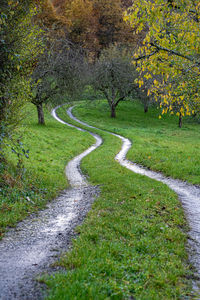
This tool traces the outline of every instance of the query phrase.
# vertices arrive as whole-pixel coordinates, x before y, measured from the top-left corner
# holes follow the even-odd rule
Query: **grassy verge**
[[[187,228],[182,209],[176,195],[166,186],[148,178],[135,174],[116,163],[114,158],[121,145],[120,140],[103,132],[96,130],[104,139],[103,145],[83,160],[82,168],[89,176],[92,183],[101,185],[101,195],[95,202],[83,225],[77,228],[79,236],[73,243],[73,249],[61,259],[60,264],[67,269],[66,271],[44,279],[51,289],[48,299],[149,299],[186,299],[194,297],[190,291],[190,282],[188,278],[190,268],[187,262],[187,255],[185,250],[186,236],[185,232]],[[90,109],[82,107],[75,110],[86,121],[91,121]],[[59,114],[63,119],[69,120],[64,111],[60,110]],[[100,117],[97,125],[107,128]],[[116,128],[121,128],[122,122]]]
[[[82,152],[93,143],[93,139],[88,133],[81,133],[76,130],[63,125],[53,119],[48,111],[45,111],[46,126],[41,126],[37,125],[37,117],[35,108],[32,104],[27,107],[26,117],[23,122],[23,127],[18,134],[23,136],[24,147],[30,150],[29,159],[24,159],[24,164],[26,171],[22,179],[18,175],[16,168],[16,157],[9,152],[7,158],[9,162],[2,172],[0,179],[0,238],[5,231],[7,226],[13,226],[29,214],[44,207],[47,202],[53,198],[62,190],[68,186],[66,178],[64,174],[64,169],[68,161],[76,155]]]
[[[179,129],[177,125],[177,117],[163,116],[161,120],[158,119],[159,111],[155,109],[151,109],[147,114],[144,114],[142,106],[136,102],[128,102],[120,103],[117,112],[117,119],[111,119],[109,115],[108,103],[100,101],[90,105],[88,103],[86,112],[84,105],[76,107],[74,111],[78,117],[99,128],[105,129],[128,137],[134,144],[128,153],[127,158],[132,161],[139,163],[153,170],[163,172],[165,175],[185,180],[193,184],[200,184],[200,124],[192,123],[186,120],[183,121],[183,128]]]

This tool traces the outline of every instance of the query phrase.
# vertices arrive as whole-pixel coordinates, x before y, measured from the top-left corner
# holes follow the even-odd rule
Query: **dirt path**
[[[15,229],[10,230],[0,242],[0,300],[10,300],[14,299],[23,300],[43,299],[44,293],[41,289],[41,285],[34,279],[43,272],[51,272],[57,269],[52,268],[51,264],[57,260],[61,253],[68,250],[71,240],[74,235],[73,230],[76,226],[82,222],[96,196],[98,195],[98,187],[90,186],[86,179],[82,174],[80,170],[80,160],[101,145],[102,140],[97,134],[92,134],[96,141],[94,145],[70,161],[66,168],[66,175],[70,183],[72,188],[65,191],[56,199],[50,203],[46,209],[19,223]],[[82,131],[85,131],[70,124],[64,122],[57,117],[56,112],[56,108],[51,113],[58,121]]]
[[[40,212],[32,216],[19,224],[16,228],[9,231],[0,243],[0,299],[4,300],[21,299],[32,300],[37,299],[42,299],[44,295],[41,289],[41,285],[34,280],[35,277],[43,272],[52,272],[54,269],[50,266],[59,257],[61,253],[66,251],[69,247],[71,239],[74,235],[73,230],[75,226],[81,223],[98,193],[97,188],[89,185],[86,179],[80,172],[80,160],[102,144],[102,139],[96,134],[90,133],[94,136],[96,143],[83,153],[71,160],[66,168],[66,175],[72,187],[72,188],[63,192],[62,195],[49,204],[47,209]],[[131,146],[131,142],[127,139],[117,134],[109,133],[121,139],[122,143],[122,148],[115,158],[120,164],[134,172],[141,174],[162,182],[166,184],[177,193],[183,205],[191,228],[189,241],[190,247],[190,258],[197,270],[197,275],[200,275],[200,188],[189,185],[181,181],[166,178],[161,174],[147,170],[125,159],[127,153]],[[59,122],[82,131],[87,131],[62,121],[56,114],[56,108],[51,113]],[[67,113],[73,119],[82,124],[91,128],[95,128],[85,123],[80,121],[72,115],[72,108],[70,108]],[[197,282],[195,280],[194,287]]]
[[[126,159],[126,155],[132,145],[130,140],[120,135],[109,132],[112,135],[118,137],[122,142],[122,147],[120,152],[116,155],[115,160],[119,162],[121,165],[134,172],[151,178],[161,182],[167,185],[171,189],[176,192],[181,202],[187,218],[190,227],[190,231],[188,234],[188,250],[189,256],[191,263],[195,266],[196,272],[194,275],[193,288],[199,293],[200,289],[199,284],[200,286],[200,187],[194,186],[180,180],[171,179],[164,176],[160,173],[149,170]],[[68,109],[67,112],[68,116],[79,123],[90,128],[99,129],[88,124],[77,119],[72,113],[73,106]]]

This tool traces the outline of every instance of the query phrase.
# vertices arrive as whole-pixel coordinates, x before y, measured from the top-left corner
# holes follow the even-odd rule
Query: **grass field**
[[[87,103],[87,112],[84,105],[74,109],[76,116],[87,121],[89,123],[100,128],[123,135],[131,140],[133,145],[128,153],[127,158],[132,161],[143,165],[153,170],[160,171],[166,175],[188,181],[193,184],[200,184],[200,125],[189,120],[184,120],[182,129],[178,128],[178,121],[177,117],[164,115],[160,121],[159,117],[159,111],[152,107],[147,114],[144,114],[142,106],[136,102],[128,102],[120,103],[117,112],[117,119],[111,119],[109,115],[109,109],[106,102],[100,101],[95,103],[91,102],[90,107]]]
[[[46,126],[41,126],[37,124],[37,119],[36,110],[34,106],[30,104],[26,109],[26,116],[23,122],[23,126],[18,134],[23,136],[24,148],[30,150],[29,159],[24,159],[24,163],[26,171],[21,181],[16,174],[16,168],[12,166],[16,164],[16,156],[9,151],[7,156],[9,163],[4,171],[3,178],[3,185],[0,184],[1,191],[0,196],[0,239],[2,236],[7,226],[13,226],[29,214],[44,207],[47,202],[55,197],[60,191],[69,186],[64,173],[65,166],[70,159],[82,152],[93,142],[93,138],[88,133],[81,133],[74,129],[66,127],[53,119],[49,112],[45,111]]]
[[[180,204],[176,196],[167,186],[145,177],[136,174],[120,166],[114,159],[121,146],[121,141],[115,137],[99,130],[93,130],[103,136],[104,144],[83,160],[81,168],[85,174],[89,175],[90,182],[95,185],[99,185],[101,192],[100,196],[95,202],[84,223],[76,229],[78,236],[73,242],[72,250],[62,257],[59,264],[64,267],[63,271],[52,276],[43,278],[49,287],[49,294],[48,299],[88,299],[195,299],[195,295],[191,291],[191,281],[193,271],[188,263],[188,258],[185,248],[187,240],[187,224]],[[13,181],[11,166],[5,173],[9,185],[4,188],[4,194],[0,199],[0,224],[2,233],[7,225],[12,226],[18,221],[30,213],[44,207],[46,202],[52,198],[61,190],[68,186],[64,174],[64,167],[70,159],[94,143],[94,139],[89,134],[77,131],[57,122],[46,112],[46,126],[39,126],[36,119],[35,108],[29,106],[22,131],[26,148],[30,149],[30,158],[25,161],[26,173],[21,187]],[[187,158],[195,152],[198,157],[199,125],[187,123],[182,130],[177,128],[176,120],[167,118],[160,121],[155,117],[158,113],[154,111],[144,115],[140,106],[135,103],[121,103],[116,120],[109,119],[109,110],[104,102],[87,105],[87,109],[82,105],[74,109],[76,115],[87,122],[102,128],[119,133],[130,138],[133,142],[133,146],[128,155],[128,159],[142,163],[147,166],[194,183],[199,183],[198,161],[190,159],[190,169],[187,160],[179,160],[175,161],[176,149],[183,151],[183,156]],[[174,170],[168,169],[166,162],[170,163],[172,158],[175,164]],[[60,108],[59,115],[64,119],[69,121],[64,110]],[[160,165],[154,165],[153,161],[156,160],[156,148],[160,159]],[[14,162],[14,157],[9,155],[10,164]]]
[[[100,134],[104,140],[103,145],[83,160],[82,169],[89,177],[92,184],[98,184],[101,188],[101,194],[94,204],[83,225],[77,228],[78,237],[73,243],[73,249],[62,258],[59,264],[67,270],[44,279],[50,288],[50,293],[48,299],[163,299],[196,299],[191,292],[190,280],[191,270],[187,260],[187,254],[185,249],[187,233],[187,228],[182,209],[176,195],[166,186],[148,178],[135,174],[119,165],[114,159],[121,146],[119,139],[99,130],[91,130]],[[136,127],[134,120],[129,120],[125,112],[131,114],[130,109],[133,104],[126,104],[119,109],[117,120],[111,120],[107,117],[108,111],[103,102],[90,107],[79,106],[74,110],[77,117],[96,126],[123,134],[131,131],[128,125],[132,124],[132,128]],[[155,130],[167,130],[166,121],[154,121],[151,114],[153,124],[152,133],[156,138]],[[151,133],[151,124],[145,120],[146,116],[141,121],[137,120],[137,133],[144,122],[146,130]],[[62,119],[69,121],[64,110],[60,109],[59,114]],[[174,121],[169,130],[179,132]],[[152,136],[146,133],[146,139],[152,140]],[[163,144],[165,138],[161,136]],[[192,131],[192,125],[188,125]],[[142,109],[137,106],[138,111]]]

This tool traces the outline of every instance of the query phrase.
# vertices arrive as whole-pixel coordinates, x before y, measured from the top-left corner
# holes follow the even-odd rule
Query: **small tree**
[[[87,68],[84,58],[84,54],[81,49],[77,49],[70,43],[65,39],[57,40],[51,41],[46,50],[40,58],[33,74],[32,79],[32,103],[36,106],[38,114],[38,124],[45,124],[43,109],[43,104],[50,102],[56,104],[60,103],[59,99],[63,95],[69,99],[74,99],[78,97],[84,86],[86,77],[85,72]]]
[[[99,60],[95,64],[93,70],[93,77],[92,84],[96,90],[100,91],[106,98],[108,102],[110,109],[112,118],[116,118],[116,108],[120,101],[125,100],[136,88],[134,81],[137,75],[135,69],[131,63],[130,56],[126,49],[119,49],[115,46],[113,46],[108,49],[103,51],[101,55]]]

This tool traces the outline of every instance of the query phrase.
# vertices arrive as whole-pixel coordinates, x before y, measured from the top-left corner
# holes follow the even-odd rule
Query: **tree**
[[[45,124],[43,109],[43,105],[50,102],[57,105],[63,100],[62,95],[69,100],[76,99],[80,94],[84,87],[87,76],[87,65],[84,58],[84,53],[81,49],[76,47],[65,39],[57,39],[49,40],[46,51],[42,54],[38,61],[37,65],[32,75],[32,103],[36,106],[38,114],[38,124]]]
[[[67,1],[69,2],[69,0],[52,0],[53,1],[51,1],[55,9],[57,14],[59,15],[63,15],[65,14],[66,4]]]
[[[125,7],[124,1],[118,0],[75,0],[61,1],[54,0],[53,3],[60,15],[65,18],[68,25],[69,38],[73,43],[78,44],[89,51],[91,57],[94,59],[100,55],[101,50],[108,47],[115,42],[123,44],[135,43],[135,37],[131,28],[130,25],[123,21],[123,15]]]
[[[100,50],[106,48],[115,43],[121,44],[125,43],[127,44],[134,41],[134,36],[130,26],[123,21],[123,15],[124,11],[123,6],[121,0],[94,0],[93,3],[94,10],[94,14],[96,18],[98,26],[97,27],[96,36],[99,42]]]
[[[58,35],[62,36],[65,32],[67,23],[64,17],[60,16],[50,0],[41,0],[39,6],[40,8],[36,16],[34,21],[43,29],[46,34],[53,35]]]
[[[100,91],[107,100],[110,108],[112,118],[116,118],[116,108],[119,103],[124,100],[135,91],[136,87],[133,82],[137,75],[136,74],[135,68],[131,63],[130,56],[125,49],[119,49],[115,46],[113,46],[108,49],[103,51],[99,59],[94,66],[93,72],[93,76],[92,84],[96,90]]]
[[[142,87],[144,82],[143,78],[153,78],[152,83],[149,89],[149,94],[154,94],[155,99],[159,100],[162,110],[162,114],[169,112],[172,114],[175,113],[179,118],[179,125],[181,128],[182,122],[182,117],[193,114],[199,106],[200,100],[199,94],[200,90],[200,33],[200,4],[198,0],[155,0],[151,1],[141,0],[135,0],[132,7],[129,10],[125,18],[137,32],[143,32],[145,36],[142,44],[135,55],[134,60],[137,65],[137,69],[140,73],[141,77],[137,82]]]
[[[91,43],[93,38],[93,43],[94,43],[96,27],[96,22],[94,19],[93,5],[91,1],[89,0],[74,0],[66,3],[66,7],[65,14],[68,24],[69,35],[69,39],[73,42],[86,47]]]
[[[31,86],[32,88],[32,103],[36,106],[38,115],[38,124],[45,124],[43,109],[43,105],[52,102],[58,104],[58,96],[61,100],[62,93],[69,98],[73,94],[74,96],[81,87],[80,79],[78,83],[76,81],[80,75],[83,61],[83,55],[78,47],[76,50],[72,43],[69,41],[67,29],[68,21],[57,13],[57,10],[49,0],[45,0],[40,4],[41,8],[39,12],[36,16],[35,21],[44,30],[43,38],[45,45],[45,50],[39,57],[32,76]],[[78,87],[74,85],[75,81],[77,83]],[[56,2],[54,2],[55,6]]]
[[[136,93],[137,97],[143,105],[144,109],[144,113],[147,113],[149,109],[150,104],[153,103],[153,99],[152,99],[146,94],[148,93],[146,88],[145,87],[142,89],[136,88],[135,91],[136,89]]]
[[[35,61],[38,54],[41,50],[40,32],[39,28],[32,23],[32,19],[36,12],[36,9],[34,3],[30,1],[22,1],[18,2],[12,1],[7,1],[3,0],[1,4],[0,13],[0,149],[2,155],[4,139],[10,135],[18,122],[20,118],[21,110],[24,103],[30,97],[30,92],[29,77],[34,67]]]

